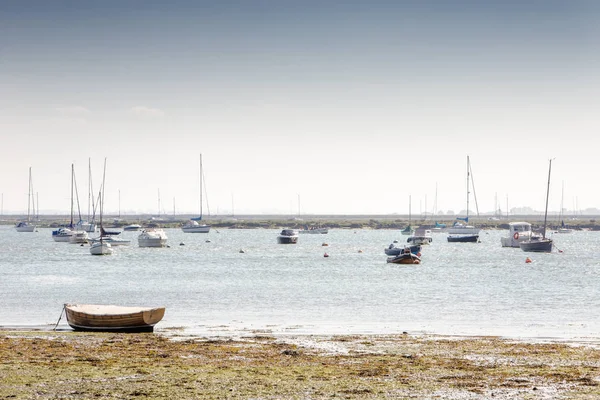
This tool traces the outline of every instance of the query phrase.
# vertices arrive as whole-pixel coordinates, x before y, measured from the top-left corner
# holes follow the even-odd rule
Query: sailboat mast
[[[408,223],[410,229],[411,223],[411,195],[409,195],[409,225]]]
[[[74,165],[72,162],[71,186],[71,200],[70,219],[70,226],[72,229],[73,225],[73,221],[74,203],[73,199],[74,197]]]
[[[102,229],[103,211],[104,204],[105,184],[106,163],[106,157],[104,161],[103,175],[103,179],[101,188],[101,193],[99,198],[100,200],[100,223]]]
[[[27,218],[27,222],[31,221],[30,220],[30,215],[31,197],[32,184],[31,173],[31,167],[29,167],[29,179],[28,198],[28,205]]]
[[[466,190],[467,195],[466,204],[467,207],[466,212],[466,221],[468,224],[469,210],[469,201],[470,193],[469,189],[470,175],[470,163],[469,156],[467,156],[467,183],[466,181],[467,188],[467,192]]]
[[[549,162],[549,169],[548,178],[547,191],[546,202],[544,220],[544,225],[542,233],[543,238],[545,239],[546,228],[547,220],[548,204],[549,194],[550,183],[551,169],[551,165],[552,159],[550,159]]]
[[[199,180],[199,185],[200,195],[199,197],[200,205],[199,209],[200,213],[200,217],[202,220],[203,211],[202,207],[203,207],[203,180],[202,159],[202,154],[200,154],[199,159],[199,175],[200,173]]]

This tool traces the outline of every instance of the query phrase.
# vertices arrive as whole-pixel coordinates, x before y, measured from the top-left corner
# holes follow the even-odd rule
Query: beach
[[[191,337],[174,329],[158,333],[129,334],[7,330],[0,332],[0,398],[36,399],[146,398],[199,399],[373,399],[377,398],[454,399],[591,399],[600,397],[600,352],[596,346],[584,343],[550,343],[518,341],[493,337],[447,337],[431,335],[342,335],[330,336],[298,335],[278,336],[255,334],[242,337]]]

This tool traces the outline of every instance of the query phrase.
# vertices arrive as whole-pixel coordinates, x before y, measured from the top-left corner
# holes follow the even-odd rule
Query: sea
[[[40,228],[35,233],[19,233],[11,226],[1,226],[0,231],[0,328],[69,329],[62,311],[65,303],[113,304],[127,306],[165,306],[165,316],[154,330],[202,336],[233,336],[253,334],[333,335],[344,334],[421,334],[465,336],[497,336],[513,338],[597,341],[600,336],[600,232],[586,231],[552,235],[556,248],[549,254],[526,253],[518,248],[502,248],[500,238],[508,235],[508,230],[482,230],[479,243],[447,243],[446,233],[433,233],[433,243],[423,246],[420,265],[387,264],[384,249],[394,241],[401,245],[408,239],[397,230],[330,229],[328,234],[301,234],[297,244],[277,244],[278,229],[212,229],[208,234],[184,233],[179,229],[167,229],[168,248],[139,248],[137,242],[138,232],[122,232],[121,237],[132,239],[131,246],[117,246],[111,256],[91,256],[88,245],[53,242],[50,229]]]

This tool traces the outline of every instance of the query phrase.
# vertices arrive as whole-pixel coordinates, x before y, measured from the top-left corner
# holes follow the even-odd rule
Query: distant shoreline
[[[228,216],[209,216],[204,218],[203,222],[216,229],[274,229],[285,227],[296,229],[302,229],[306,227],[321,226],[333,229],[404,229],[409,223],[414,227],[433,227],[436,222],[443,223],[449,226],[455,221],[457,216],[441,215],[434,218],[430,217],[426,219],[413,217],[409,220],[409,215],[386,214],[388,215],[303,215],[299,216],[281,215],[250,215]],[[146,214],[121,216],[106,216],[104,226],[108,228],[120,228],[133,223],[146,227],[178,228],[195,215],[181,215],[160,217],[154,217]],[[544,215],[514,215],[509,218],[503,217],[499,218],[484,216],[470,217],[469,222],[483,229],[508,229],[508,222],[523,221],[531,223],[535,229],[543,226]],[[582,216],[572,219],[564,219],[566,225],[576,230],[600,230],[600,217],[592,215]],[[40,215],[38,222],[40,228],[55,228],[67,225],[70,219],[69,215]],[[27,218],[24,215],[5,215],[0,218],[0,225],[12,225]],[[554,229],[561,224],[557,216],[550,216],[547,223],[549,229]]]

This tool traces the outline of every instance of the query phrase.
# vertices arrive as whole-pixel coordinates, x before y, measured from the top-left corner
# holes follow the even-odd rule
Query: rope
[[[61,311],[61,313],[57,322],[53,329],[53,331],[56,331],[56,329],[58,325],[59,324],[63,314],[65,310],[65,306],[63,304],[63,307]]]

